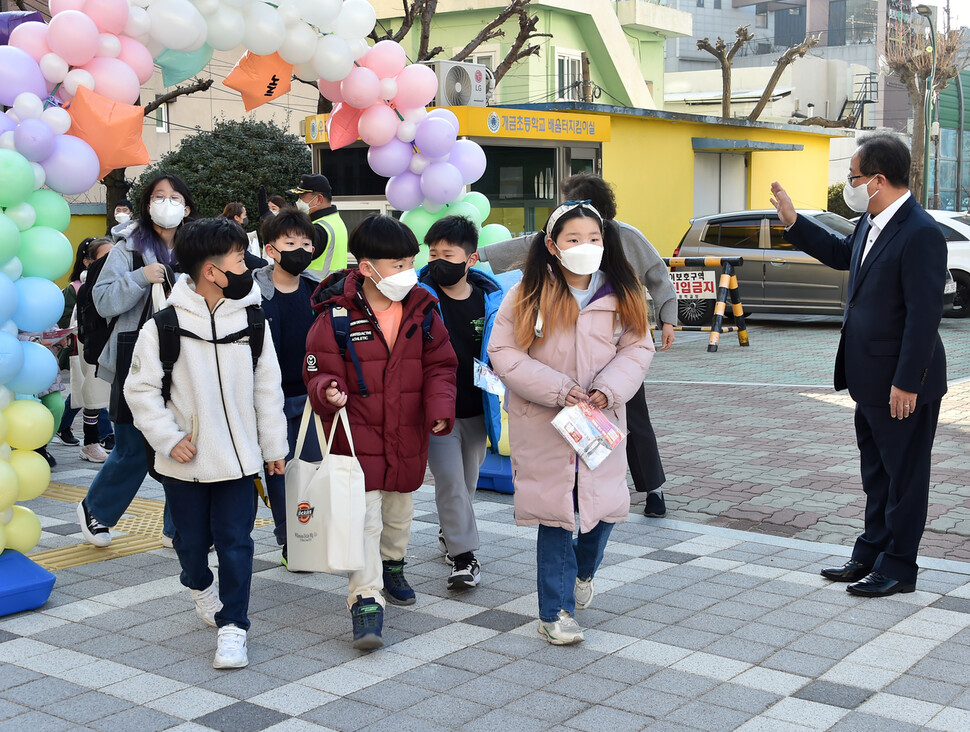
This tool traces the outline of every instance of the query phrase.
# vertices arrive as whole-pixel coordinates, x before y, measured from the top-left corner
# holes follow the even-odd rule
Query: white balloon
[[[412,173],[419,175],[432,163],[427,157],[420,153],[416,153],[412,157],[409,168]]]
[[[16,150],[14,139],[14,131],[11,130],[0,134],[0,149]]]
[[[439,203],[430,201],[429,199],[425,199],[421,205],[430,213],[436,213],[440,211],[444,208],[444,204]]]
[[[0,446],[0,459],[7,461],[9,461],[12,454],[12,448],[6,443]],[[0,523],[5,525],[9,523],[13,515],[12,507],[0,513]]]
[[[361,38],[356,41],[351,41],[349,44],[353,54],[354,60],[357,61],[366,54],[367,54],[371,47],[364,38]]]
[[[114,58],[118,57],[121,51],[121,43],[118,37],[111,33],[101,33],[99,37],[99,47],[96,55],[99,57],[107,57]]]
[[[206,24],[201,24],[198,29],[198,32],[193,42],[187,46],[184,50],[189,53],[197,51],[205,45],[207,38],[208,29]]]
[[[305,81],[315,82],[317,80],[318,76],[312,61],[294,65],[292,73],[298,78]]]
[[[193,43],[199,34],[199,28],[206,25],[205,20],[196,7],[188,0],[166,0],[162,2],[156,1],[149,6],[147,11],[151,21],[151,37],[165,47],[172,50],[183,51]]]
[[[14,394],[11,390],[4,386],[0,386],[0,411],[4,411],[14,399]],[[12,320],[8,320],[0,329],[9,332],[8,326],[13,328],[13,335],[17,335],[17,329],[16,325]]]
[[[301,22],[301,14],[300,9],[293,0],[283,0],[277,5],[277,10],[286,26],[289,27]]]
[[[412,122],[416,124],[425,118],[428,114],[427,110],[423,107],[419,107],[406,110],[400,111],[405,120]]]
[[[39,64],[40,69],[46,80],[52,84],[57,84],[62,82],[69,70],[68,64],[57,54],[52,52],[46,54],[41,57]]]
[[[162,53],[166,50],[164,44],[149,35],[143,39],[137,39],[145,45],[153,59],[157,58]]]
[[[151,27],[151,19],[147,12],[144,8],[133,5],[129,8],[129,16],[124,31],[125,35],[135,38],[149,34]]]
[[[217,12],[220,7],[219,0],[193,0],[193,2],[199,11],[204,15],[210,15]]]
[[[349,41],[363,38],[373,30],[376,22],[376,12],[372,5],[365,0],[347,0],[343,4],[338,17],[334,23],[334,32]]]
[[[328,32],[332,31],[334,22],[337,18],[343,6],[342,0],[296,0],[296,4],[303,19],[321,31]]]
[[[33,227],[36,222],[36,212],[32,206],[25,202],[4,209],[4,214],[11,219],[21,232],[25,231]]]
[[[134,7],[138,7],[143,9],[148,7],[148,5],[154,0],[129,0],[130,5]]]
[[[23,92],[14,99],[13,110],[21,120],[32,118],[40,118],[43,111],[43,101],[35,94],[28,92]]]
[[[327,35],[319,38],[313,60],[313,65],[319,77],[331,82],[341,81],[349,74],[353,67],[354,61],[350,47],[344,39],[335,35]]]
[[[40,163],[35,162],[31,162],[31,166],[34,172],[34,190],[37,190],[43,187],[46,181],[46,171]]]
[[[18,123],[21,121],[18,115],[10,108],[6,113],[7,117],[14,122]]]
[[[397,96],[398,90],[398,85],[395,78],[381,79],[381,97],[386,100],[390,100]]]
[[[84,86],[92,90],[95,90],[95,79],[91,73],[81,68],[73,68],[65,77],[63,84],[65,90],[72,96],[76,95],[79,86]]]
[[[223,0],[224,5],[234,6],[240,8],[247,8],[252,4],[253,0]]]
[[[416,123],[408,121],[403,121],[398,125],[397,138],[404,142],[413,142],[416,135]]]
[[[312,60],[316,50],[318,36],[317,32],[304,22],[298,20],[296,24],[290,26],[287,30],[285,39],[279,50],[280,57],[288,63],[296,65],[305,63]]]
[[[246,29],[243,39],[245,46],[253,53],[259,55],[269,55],[279,50],[286,36],[286,27],[279,13],[273,8],[263,2],[254,2],[245,13]]]
[[[8,276],[11,280],[15,281],[21,277],[23,270],[22,264],[18,257],[15,256],[9,260],[6,264],[0,266],[0,272]]]
[[[72,120],[67,110],[57,106],[51,106],[44,110],[41,115],[41,119],[51,128],[55,135],[60,134],[64,134],[71,128]]]
[[[208,16],[207,21],[208,28],[207,37],[208,44],[216,50],[227,51],[233,49],[242,43],[246,28],[246,24],[243,14],[234,8],[223,7],[215,14]]]

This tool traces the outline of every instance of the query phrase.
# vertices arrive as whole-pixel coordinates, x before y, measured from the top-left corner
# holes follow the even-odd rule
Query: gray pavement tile
[[[735,729],[754,715],[741,711],[694,700],[667,715],[666,719],[673,722],[683,724],[694,729],[706,730],[710,732],[718,732],[722,730]]]
[[[47,708],[62,718],[83,724],[87,724],[93,721],[133,707],[132,703],[117,697],[95,691],[85,693],[62,700],[55,705]]]
[[[591,623],[588,627],[607,632],[615,633],[639,639],[652,637],[668,627],[666,623],[643,619],[631,616],[625,615],[619,617],[610,615],[606,620],[596,623]],[[682,622],[686,625],[690,622],[690,617]]]
[[[945,596],[931,604],[931,607],[937,608],[942,610],[946,610],[963,613],[970,613],[970,599],[947,596]]]
[[[544,690],[539,690],[518,699],[506,705],[505,710],[509,712],[531,716],[552,723],[560,723],[578,714],[589,707],[587,703],[569,696]]]
[[[939,659],[927,658],[914,665],[907,673],[939,681],[950,682],[967,679],[967,665]]]
[[[843,717],[840,721],[830,728],[831,732],[911,732],[920,729],[919,725],[910,724],[889,718],[854,711]]]
[[[380,707],[347,698],[336,700],[303,714],[300,718],[320,724],[332,729],[350,732],[370,726],[390,715],[389,711]]]
[[[766,643],[776,648],[782,648],[803,635],[800,631],[780,627],[757,622],[749,623],[735,631],[732,635],[743,639]]]
[[[368,732],[448,732],[454,728],[434,721],[414,717],[404,712],[392,714],[368,725]]]
[[[811,677],[818,677],[834,665],[838,661],[829,658],[783,649],[762,661],[760,666],[799,675]]]
[[[421,612],[409,611],[395,611],[391,610],[385,613],[385,628],[400,631],[413,635],[427,633],[450,624],[452,621]],[[341,626],[343,630],[347,630],[346,625],[349,621],[345,621],[341,618]]]
[[[585,730],[589,732],[601,732],[605,729],[622,730],[631,732],[644,729],[651,720],[640,715],[636,715],[622,710],[604,706],[595,706],[579,714],[565,722],[565,726],[574,729]]]
[[[447,694],[441,693],[430,697],[410,707],[408,711],[410,715],[424,718],[439,723],[446,719],[448,724],[455,726],[461,726],[491,711],[489,706]]]
[[[711,679],[680,671],[669,669],[663,669],[657,673],[641,682],[639,686],[679,695],[693,699],[700,696],[719,684],[716,680]]]
[[[318,643],[322,642],[324,638],[318,634],[297,628],[277,626],[275,625],[271,628],[267,628],[265,623],[261,622],[249,633],[249,640],[265,646],[269,646],[286,652],[299,652]]]
[[[200,685],[208,681],[214,680],[226,672],[212,668],[211,654],[207,653],[204,657],[194,657],[175,663],[157,668],[153,672],[166,677],[192,685]],[[214,646],[211,653],[215,651]]]
[[[92,639],[104,639],[107,631],[78,623],[68,623],[63,625],[33,634],[31,638],[35,640],[53,645],[75,649],[79,645]]]
[[[476,674],[463,670],[445,666],[435,663],[427,663],[395,676],[396,681],[406,684],[413,684],[428,690],[436,692],[442,692],[447,691],[458,685],[476,677]]]
[[[667,720],[661,719],[649,724],[645,729],[651,732],[695,732],[695,728],[683,725]]]
[[[0,630],[0,643],[2,643],[19,638],[22,636],[2,630]]]
[[[967,665],[970,664],[970,653],[965,646],[948,642],[944,642],[931,651],[927,656],[929,658],[951,661]]]
[[[184,721],[177,718],[146,707],[132,707],[115,714],[91,721],[90,726],[103,732],[155,732],[173,727]]]
[[[950,704],[956,698],[966,691],[965,679],[953,679],[951,683],[912,676],[907,674],[898,679],[884,689],[885,692],[901,696],[944,705]]]
[[[584,668],[594,662],[603,658],[605,654],[599,651],[586,648],[581,645],[569,648],[567,652],[563,652],[563,647],[551,645],[547,643],[545,647],[525,657],[529,660],[566,670],[576,670]]]
[[[504,655],[495,653],[476,647],[471,647],[446,655],[436,660],[440,664],[453,667],[479,674],[486,674],[509,663],[511,659]]]
[[[722,585],[743,590],[758,587],[765,583],[766,579],[762,577],[736,572],[723,572],[711,578],[707,581],[712,584]]]
[[[384,681],[365,688],[345,697],[369,705],[376,705],[393,712],[406,710],[418,702],[431,696],[434,692],[415,685],[403,683],[395,678]]]
[[[700,612],[681,621],[679,625],[690,628],[694,628],[706,631],[720,635],[727,635],[733,633],[746,625],[745,621],[739,619],[722,616],[706,612]]]
[[[627,684],[636,684],[660,670],[658,666],[648,664],[618,656],[607,656],[584,667],[584,673],[609,679]]]
[[[22,667],[7,663],[0,663],[0,679],[2,679],[4,684],[4,689],[10,689],[19,685],[27,683],[34,680],[42,678],[41,674],[35,672]]]
[[[495,709],[487,714],[463,726],[463,730],[470,732],[493,732],[497,730],[516,730],[516,732],[536,732],[550,728],[549,722],[520,714],[515,714],[504,709]]]
[[[790,608],[781,608],[772,611],[760,617],[759,622],[780,627],[803,632],[807,632],[817,627],[823,623],[825,619],[792,611]]]
[[[705,648],[705,652],[724,657],[747,662],[753,664],[757,664],[776,651],[776,647],[763,643],[734,636],[727,636],[719,639]]]
[[[163,619],[156,619],[125,629],[124,633],[132,637],[152,643],[159,643],[176,639],[183,639],[186,634],[186,625]]]
[[[736,683],[725,683],[716,687],[699,698],[699,701],[756,715],[762,712],[783,697],[763,690],[751,688]]]
[[[52,677],[42,677],[5,690],[0,690],[0,696],[16,703],[35,709],[45,709],[48,705],[87,692],[88,688]]]
[[[494,671],[493,676],[537,688],[541,688],[562,678],[568,674],[567,670],[525,659],[519,659]],[[567,652],[572,649],[562,649]]]
[[[830,638],[813,632],[802,636],[787,646],[789,650],[801,652],[838,660],[842,659],[862,645],[864,641],[858,640],[840,639]]]
[[[615,588],[611,592],[621,596],[638,600],[642,603],[647,603],[651,602],[660,596],[668,593],[670,588],[644,583],[628,583]],[[651,583],[655,582],[652,577]]]
[[[698,582],[690,586],[686,591],[695,597],[704,598],[719,601],[728,599],[736,596],[745,591],[745,587],[724,583],[717,583],[713,577],[705,581]],[[664,596],[661,601],[667,600],[676,593],[671,593],[671,595]],[[737,572],[733,574],[740,576]]]
[[[175,664],[190,658],[193,655],[187,652],[156,645],[144,645],[118,655],[111,659],[119,663],[141,669],[145,671],[154,671],[169,668]]]
[[[723,636],[718,634],[679,625],[671,625],[655,634],[651,639],[669,645],[698,650],[705,648]]]
[[[0,721],[21,715],[30,711],[27,707],[4,699],[0,699]],[[5,677],[3,682],[6,682]]]
[[[287,719],[289,717],[277,711],[243,701],[218,709],[192,720],[196,723],[223,732],[258,732]]]
[[[642,600],[635,598],[622,596],[612,591],[604,593],[598,593],[596,596],[596,607],[601,610],[610,613],[620,615],[628,612],[642,605]]]
[[[457,697],[470,700],[496,708],[500,708],[512,701],[532,692],[534,688],[489,675],[471,680],[456,687],[449,692]]]
[[[21,715],[0,722],[0,732],[59,732],[78,729],[76,724],[39,711],[32,710]]]
[[[765,589],[766,585],[761,585],[755,590],[748,591],[736,598],[737,601],[743,603],[768,609],[777,609],[791,604],[793,598],[779,593],[770,592]]]
[[[767,608],[749,604],[744,601],[744,595],[739,595],[735,599],[717,603],[709,608],[708,612],[717,615],[722,615],[727,617],[746,621],[750,622],[759,619],[769,612]]]
[[[511,631],[527,623],[534,621],[535,619],[529,616],[500,610],[492,609],[477,614],[463,620],[464,623],[503,632]]]
[[[953,707],[966,710],[970,710],[970,691],[966,691],[949,704]]]
[[[247,700],[264,692],[277,688],[283,684],[282,680],[262,673],[252,668],[242,668],[229,674],[223,673],[220,677],[200,684],[203,688],[242,700]]]
[[[623,690],[599,703],[600,704],[624,710],[639,715],[660,718],[666,715],[690,701],[686,697],[646,688],[642,686],[634,686]]]
[[[515,658],[521,658],[529,654],[549,645],[547,641],[539,637],[538,633],[528,636],[510,633],[502,633],[475,644],[475,647],[481,648]]]
[[[520,576],[502,577],[496,578],[490,571],[488,575],[483,581],[486,581],[488,586],[501,591],[511,593],[518,596],[523,596],[535,591],[536,586],[535,576]],[[465,595],[469,600],[474,601],[474,591],[468,591],[466,592],[455,592],[451,594],[451,597],[458,599]],[[483,573],[489,570],[483,568]]]
[[[146,642],[120,634],[112,633],[104,633],[86,641],[65,644],[74,650],[94,656],[113,659],[122,654],[147,646]],[[82,625],[78,623],[73,623],[68,626],[62,626],[77,629]]]
[[[594,704],[602,701],[627,688],[627,684],[583,673],[573,673],[544,687],[546,691],[567,696]]]
[[[654,602],[659,605],[669,606],[687,609],[695,612],[703,610],[717,603],[717,598],[700,594],[694,593],[694,584],[687,589],[673,592],[660,596]]]
[[[847,685],[834,683],[822,680],[816,680],[795,692],[793,697],[847,709],[856,709],[876,693],[871,690]]]
[[[130,608],[124,608],[89,617],[84,620],[84,624],[115,633],[151,621],[153,616]]]
[[[693,615],[692,611],[682,608],[678,608],[666,605],[659,605],[653,602],[649,602],[628,612],[628,616],[670,624],[677,623]],[[715,611],[716,605],[711,612]]]
[[[295,654],[284,654],[262,662],[255,662],[251,655],[255,647],[250,649],[250,669],[272,678],[288,681],[296,681],[325,669],[327,665],[316,659],[311,659]]]

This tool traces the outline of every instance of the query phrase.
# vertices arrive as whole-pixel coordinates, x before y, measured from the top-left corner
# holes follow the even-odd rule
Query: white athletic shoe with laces
[[[547,622],[540,619],[539,632],[551,645],[569,645],[578,643],[584,640],[583,630],[572,616],[566,610],[559,610],[557,621]]]
[[[575,605],[576,609],[587,609],[590,605],[594,595],[593,579],[583,580],[577,577],[574,590]]]
[[[247,641],[247,632],[233,624],[229,624],[220,628],[218,632],[218,643],[212,666],[217,669],[236,668],[242,668],[248,666]]]
[[[190,593],[195,604],[196,613],[201,620],[211,627],[217,627],[214,616],[223,606],[219,597],[215,582],[213,582],[210,586],[203,590],[197,590],[191,589]]]

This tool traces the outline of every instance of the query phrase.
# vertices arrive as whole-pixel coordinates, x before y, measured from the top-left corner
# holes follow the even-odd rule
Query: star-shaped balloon
[[[278,53],[259,55],[247,51],[241,58],[223,82],[224,85],[240,92],[247,112],[261,105],[285,94],[290,91],[293,66],[282,59]]]
[[[69,133],[87,142],[96,152],[100,165],[99,180],[115,169],[135,165],[144,165],[150,162],[150,156],[142,138],[144,107],[119,103],[105,98],[83,86],[78,86],[78,92],[68,108],[73,122]]]

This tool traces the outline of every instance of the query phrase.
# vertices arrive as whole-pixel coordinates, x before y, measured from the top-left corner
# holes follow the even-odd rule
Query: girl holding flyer
[[[520,525],[538,525],[537,552],[537,584],[541,635],[555,646],[582,642],[584,633],[574,618],[574,610],[589,607],[593,596],[593,579],[614,523],[625,521],[630,508],[625,450],[614,448],[595,470],[588,468],[552,423],[562,408],[588,402],[626,433],[624,404],[639,390],[655,349],[649,332],[643,286],[624,256],[614,222],[604,221],[588,201],[568,201],[553,211],[544,229],[533,239],[520,283],[511,290],[499,310],[488,350],[494,369],[508,388],[508,408],[516,522]],[[579,535],[573,538],[578,513]]]

